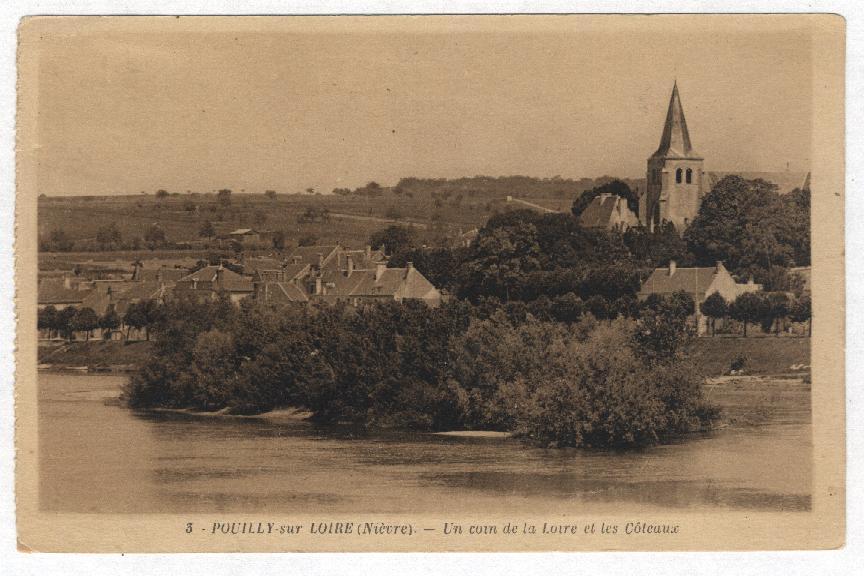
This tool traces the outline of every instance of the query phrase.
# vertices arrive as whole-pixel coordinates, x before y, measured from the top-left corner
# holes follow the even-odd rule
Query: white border
[[[318,1],[193,0],[163,1],[129,0],[19,0],[0,5],[0,572],[7,574],[97,574],[104,571],[114,574],[260,574],[273,571],[296,574],[405,574],[514,575],[529,574],[721,574],[725,575],[782,573],[787,576],[829,573],[861,573],[862,524],[864,485],[862,474],[862,422],[860,406],[864,401],[864,363],[855,353],[864,349],[864,323],[854,321],[864,316],[864,196],[857,192],[864,180],[864,16],[859,0],[812,1],[800,0],[750,1],[643,0],[638,3],[614,0],[588,2],[499,0],[490,2],[408,0]],[[847,161],[846,188],[847,328],[847,543],[843,550],[823,552],[730,553],[429,554],[317,554],[121,555],[21,554],[15,547],[13,378],[14,368],[14,140],[16,27],[21,16],[38,14],[243,14],[450,13],[685,12],[827,12],[843,14],[847,22]]]

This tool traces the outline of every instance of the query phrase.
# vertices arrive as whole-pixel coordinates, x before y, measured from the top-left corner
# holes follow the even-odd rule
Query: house
[[[240,228],[228,233],[227,238],[243,246],[247,246],[259,244],[261,241],[261,235],[253,229],[245,228]]]
[[[707,329],[707,322],[699,310],[699,306],[710,294],[718,293],[728,302],[732,302],[741,294],[748,292],[755,292],[761,290],[761,285],[753,283],[752,278],[747,284],[737,283],[725,267],[719,260],[714,267],[678,268],[675,261],[671,261],[668,267],[656,268],[650,276],[644,281],[638,294],[638,299],[643,300],[652,294],[669,295],[676,292],[683,291],[691,295],[696,305],[695,317],[698,335],[704,334]]]
[[[80,307],[93,288],[93,283],[89,281],[64,275],[65,276],[44,278],[39,282],[37,290],[37,306],[40,311],[50,305],[59,310],[70,306],[75,307]]]
[[[312,278],[306,289],[310,292],[310,299],[329,302],[346,302],[355,305],[367,302],[419,300],[434,308],[441,304],[441,293],[409,262],[405,268],[387,268],[384,262],[377,263],[374,269],[356,270],[352,260],[349,256],[345,270],[327,271],[323,274]]]
[[[614,194],[607,193],[596,196],[580,215],[579,220],[580,225],[585,228],[606,229],[617,229],[624,231],[631,227],[639,226],[638,216],[628,207],[626,199]]]
[[[174,287],[174,294],[179,297],[191,297],[197,300],[211,299],[215,300],[221,292],[227,294],[232,303],[237,303],[244,298],[253,294],[254,289],[252,278],[237,273],[220,265],[216,266],[210,265],[181,278]]]
[[[311,265],[303,263],[281,265],[274,269],[257,269],[253,279],[253,294],[255,299],[269,304],[282,305],[292,303],[304,303],[310,301],[303,287],[305,281],[311,273]]]
[[[300,246],[291,251],[286,258],[286,264],[305,264],[316,270],[322,270],[333,263],[342,248],[337,245],[331,245],[319,246]]]

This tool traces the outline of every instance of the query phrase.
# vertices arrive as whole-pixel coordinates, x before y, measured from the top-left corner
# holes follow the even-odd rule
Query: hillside
[[[39,197],[39,223],[40,245],[43,251],[131,250],[144,248],[147,231],[155,223],[163,230],[168,244],[204,242],[199,231],[209,221],[218,235],[243,227],[283,232],[288,244],[295,245],[303,236],[313,236],[322,244],[338,242],[347,246],[363,246],[373,232],[393,222],[414,226],[425,241],[456,236],[472,228],[481,226],[493,214],[511,209],[524,208],[524,204],[507,202],[507,197],[525,200],[551,210],[568,211],[576,196],[612,178],[570,180],[558,178],[544,179],[517,176],[496,178],[478,176],[451,180],[406,178],[393,187],[383,187],[373,183],[355,190],[341,189],[325,194],[315,192],[267,195],[263,193],[231,192],[230,202],[222,202],[215,192],[202,193],[189,191],[163,193],[161,198],[154,194],[126,195],[103,197]],[[97,241],[98,230],[112,224],[118,227],[121,238],[108,246]],[[66,239],[65,246],[51,239],[59,230]],[[326,209],[327,217],[303,218],[306,213],[323,214]],[[640,183],[634,180],[627,183],[637,187]]]

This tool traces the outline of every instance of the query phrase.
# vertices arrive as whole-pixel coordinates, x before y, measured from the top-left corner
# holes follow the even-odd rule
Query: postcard
[[[836,15],[790,15],[614,15],[190,17],[27,17],[19,25],[16,208],[16,494],[19,550],[34,552],[149,552],[723,550],[827,549],[845,542],[844,297],[844,20]]]

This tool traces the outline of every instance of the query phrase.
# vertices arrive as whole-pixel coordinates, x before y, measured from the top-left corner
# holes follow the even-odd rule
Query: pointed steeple
[[[683,110],[681,103],[676,80],[674,84],[660,145],[653,157],[659,157],[701,159],[692,147]]]

